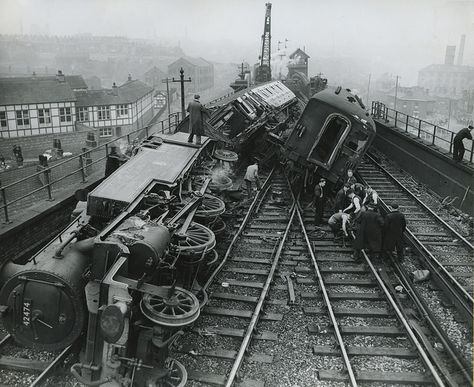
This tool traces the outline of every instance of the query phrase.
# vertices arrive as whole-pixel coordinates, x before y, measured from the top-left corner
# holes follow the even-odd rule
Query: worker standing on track
[[[324,191],[324,187],[326,183],[326,179],[322,178],[318,181],[320,182],[315,186],[314,191],[314,202],[315,214],[315,225],[317,226],[321,225],[323,216],[324,206],[326,198]]]
[[[244,179],[246,183],[246,185],[248,196],[250,199],[252,196],[252,182],[255,182],[258,191],[259,190],[261,189],[261,186],[258,174],[258,165],[259,163],[257,159],[254,159],[254,163],[248,166],[246,172]]]
[[[363,248],[368,253],[372,255],[381,253],[382,249],[382,233],[384,221],[382,217],[373,206],[369,206],[366,211],[361,214],[359,227],[357,231],[355,240],[353,244],[354,250],[354,260],[359,260],[361,251]]]
[[[353,184],[357,183],[357,181],[353,174],[353,170],[352,169],[348,169],[345,183],[350,185],[349,186],[351,186]]]
[[[354,191],[350,188],[347,192],[347,196],[348,196],[350,200],[350,204],[342,212],[354,214],[352,216],[353,225],[356,222],[361,214],[362,210],[361,201],[360,197],[356,195]]]
[[[463,158],[465,150],[463,142],[464,139],[468,139],[473,140],[471,132],[474,128],[471,124],[466,128],[461,129],[456,135],[455,135],[453,143],[453,160],[457,162],[459,162],[463,160]]]
[[[337,193],[335,198],[334,209],[334,213],[341,212],[350,204],[350,200],[347,195],[347,191],[350,189],[350,185],[346,183]]]
[[[403,234],[406,229],[406,220],[404,214],[400,213],[398,204],[391,204],[391,212],[386,215],[384,224],[383,233],[383,250],[385,253],[389,253],[396,249],[397,253],[397,257],[399,261],[403,261],[404,257],[403,246]]]
[[[196,145],[201,145],[201,136],[204,135],[204,115],[207,115],[207,111],[202,105],[199,100],[201,95],[195,93],[194,100],[189,103],[187,108],[187,112],[189,112],[189,132],[188,143],[192,143],[194,135],[196,135]]]

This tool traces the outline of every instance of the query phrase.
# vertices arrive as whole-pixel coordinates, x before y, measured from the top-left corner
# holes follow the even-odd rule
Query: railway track
[[[373,157],[367,156],[358,169],[359,178],[376,190],[385,205],[395,202],[399,204],[407,219],[407,229],[406,237],[408,242],[418,253],[423,260],[425,266],[438,286],[454,305],[460,315],[472,329],[474,299],[472,295],[472,289],[474,254],[474,246],[464,237],[423,203],[411,189],[401,180],[380,165]]]
[[[21,347],[16,344],[10,334],[6,334],[0,341],[0,381],[1,385],[38,387],[43,385],[51,377],[58,374],[58,369],[62,366],[66,359],[73,351],[74,345],[70,345],[61,351],[49,352],[32,350]],[[63,369],[62,375],[66,375],[69,370]]]
[[[283,177],[276,175],[266,196],[252,208],[258,211],[247,224],[251,211],[243,220],[243,224],[239,227],[240,237],[234,238],[219,271],[208,283],[209,302],[203,310],[203,315],[189,331],[178,342],[175,357],[186,366],[191,386],[223,385],[260,386],[281,386],[292,385],[305,386],[342,384],[385,383],[424,385],[457,385],[456,382],[445,384],[452,376],[440,359],[425,349],[427,328],[418,326],[415,333],[406,311],[385,283],[378,267],[365,255],[362,263],[352,261],[352,248],[335,243],[327,227],[320,229],[312,226],[313,212],[297,205]]]

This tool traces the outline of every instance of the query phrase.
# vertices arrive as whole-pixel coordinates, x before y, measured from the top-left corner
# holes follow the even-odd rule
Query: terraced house
[[[0,78],[0,137],[5,139],[54,134],[60,138],[62,134],[92,131],[97,132],[100,137],[120,136],[145,125],[153,117],[152,101],[153,89],[141,81],[129,79],[121,86],[115,86],[110,89],[88,90],[86,84],[81,76],[66,76],[60,72],[55,76],[38,77],[40,76],[24,77]]]

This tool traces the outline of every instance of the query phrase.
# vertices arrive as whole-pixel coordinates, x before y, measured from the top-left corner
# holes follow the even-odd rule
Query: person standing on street
[[[207,111],[202,105],[199,100],[201,95],[194,95],[194,100],[189,103],[187,108],[187,112],[189,112],[189,131],[188,144],[193,142],[194,135],[196,135],[196,145],[201,145],[201,136],[204,135],[204,122],[203,115],[207,115]]]
[[[246,173],[244,179],[246,183],[246,185],[248,196],[250,199],[252,196],[252,182],[255,182],[258,191],[259,190],[261,189],[261,186],[258,174],[258,161],[259,160],[255,159],[253,164],[249,165],[247,168]]]
[[[406,220],[404,214],[400,213],[398,204],[391,204],[391,212],[386,215],[384,224],[383,233],[383,251],[386,253],[392,252],[396,248],[398,260],[401,261],[404,259],[403,244],[403,234],[406,229]]]
[[[464,154],[465,150],[463,142],[464,139],[468,139],[473,140],[471,132],[474,128],[471,124],[466,128],[464,128],[459,131],[455,136],[453,142],[453,160],[457,162],[461,162],[463,159]]]
[[[324,205],[326,197],[325,198],[324,187],[327,181],[323,178],[319,179],[319,183],[315,186],[314,191],[314,196],[315,218],[315,225],[317,226],[321,225],[323,216]]]

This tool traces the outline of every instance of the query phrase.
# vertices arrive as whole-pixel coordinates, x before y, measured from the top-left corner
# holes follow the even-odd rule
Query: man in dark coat
[[[194,135],[196,135],[196,144],[199,145],[201,144],[201,136],[204,135],[204,130],[203,115],[206,115],[207,113],[206,109],[202,106],[199,100],[201,95],[196,94],[193,101],[190,102],[187,108],[187,112],[189,112],[189,130],[190,134],[188,138],[188,142],[192,144]]]
[[[314,191],[314,196],[315,218],[315,225],[317,226],[321,225],[322,221],[324,206],[324,205],[326,199],[326,195],[324,191],[324,187],[326,183],[326,179],[322,178],[318,181],[320,182],[315,186]]]
[[[360,216],[360,223],[353,246],[354,248],[354,259],[357,260],[360,258],[360,253],[362,249],[373,254],[382,252],[382,233],[384,221],[381,215],[377,212],[373,206],[369,206]]]
[[[386,215],[384,224],[383,233],[383,248],[384,252],[392,252],[395,248],[397,252],[397,256],[400,261],[404,259],[403,246],[403,234],[406,229],[406,221],[405,216],[397,209],[399,208],[397,204],[391,204],[392,211]]]
[[[463,160],[463,158],[465,150],[463,142],[464,139],[468,139],[472,140],[472,136],[471,132],[474,128],[472,125],[469,125],[468,128],[464,128],[462,129],[455,135],[453,143],[453,160],[459,162]]]
[[[345,208],[349,206],[350,202],[350,200],[347,194],[348,189],[349,191],[350,185],[346,183],[337,193],[335,198],[334,209],[334,213],[336,213],[340,211],[342,212]]]

